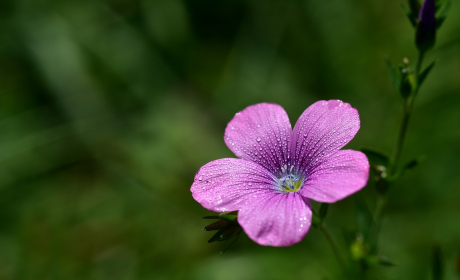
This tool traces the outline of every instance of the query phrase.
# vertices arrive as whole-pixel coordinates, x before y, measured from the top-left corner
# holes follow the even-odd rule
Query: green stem
[[[403,145],[409,122],[413,107],[414,102],[420,88],[418,82],[418,78],[421,71],[424,56],[424,52],[420,52],[417,59],[415,69],[414,75],[415,83],[415,88],[413,94],[406,99],[405,100],[403,106],[403,117],[395,149],[394,151],[392,164],[390,166],[388,175],[395,175],[397,172],[402,150]],[[375,227],[373,231],[373,245],[375,250],[377,244],[378,236],[380,229],[382,221],[384,208],[386,203],[387,197],[387,186],[384,191],[378,194],[374,215],[375,223]]]
[[[372,253],[377,251],[377,244],[378,236],[380,231],[382,220],[384,207],[385,207],[387,197],[385,193],[379,193],[377,199],[376,206],[374,212],[374,217],[375,223],[372,229],[371,236],[371,240],[370,244]]]
[[[326,226],[324,222],[322,222],[318,228],[320,228],[319,229],[325,237],[329,244],[333,250],[337,260],[342,269],[347,273],[346,263],[345,263],[344,259],[341,254],[338,246],[332,235],[329,230]]]
[[[415,80],[418,81],[418,77],[421,71],[421,68],[425,52],[420,52],[418,58],[416,62],[415,75]],[[417,81],[417,85],[416,92],[418,92],[419,87]]]
[[[418,78],[420,73],[423,60],[424,56],[424,52],[420,52],[416,63],[414,75],[415,83],[416,87],[413,94],[405,100],[404,105],[404,110],[403,117],[400,130],[397,141],[393,157],[393,163],[390,170],[392,176],[396,173],[400,158],[404,140],[412,110],[415,98],[419,91]]]
[[[393,157],[393,163],[392,167],[390,171],[392,176],[396,172],[400,157],[402,148],[410,117],[411,113],[412,105],[412,99],[410,96],[405,102],[404,106],[404,110],[403,117],[395,149]]]

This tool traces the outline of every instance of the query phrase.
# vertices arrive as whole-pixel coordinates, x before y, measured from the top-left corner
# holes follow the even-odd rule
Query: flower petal
[[[293,153],[294,161],[299,168],[308,174],[311,165],[336,152],[350,141],[355,135],[360,127],[360,121],[358,111],[349,104],[338,100],[330,100],[328,101],[318,101],[307,108],[298,120],[294,128],[291,145]]]
[[[233,119],[228,124],[226,128],[224,138],[225,142],[231,151],[238,157],[256,162],[266,168],[273,173],[280,172],[280,168],[286,164],[290,155],[289,151],[291,132],[291,126],[287,115],[283,108],[276,104],[263,103],[250,106],[235,115]]]
[[[329,157],[319,165],[315,167],[309,175],[300,192],[305,197],[321,202],[332,203],[342,199],[362,189],[367,183],[369,175],[369,163],[367,158],[362,152],[350,150],[342,150]]]
[[[268,194],[264,194],[251,198],[238,214],[238,221],[248,236],[258,244],[280,247],[290,246],[301,241],[310,228],[312,213],[309,201],[297,193],[272,193]]]
[[[273,192],[275,182],[275,178],[264,168],[256,163],[241,159],[226,158],[213,161],[201,167],[195,176],[194,182],[191,187],[191,191],[194,199],[204,207],[212,211],[218,212],[235,211],[240,210],[241,206],[250,198],[254,195],[262,193]]]

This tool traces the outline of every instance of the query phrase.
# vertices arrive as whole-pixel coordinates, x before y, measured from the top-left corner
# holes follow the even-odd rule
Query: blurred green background
[[[397,65],[406,55],[413,63],[416,53],[413,43],[413,30],[396,1],[320,0],[265,1],[259,0],[78,0],[70,1],[34,0],[0,1],[0,279],[218,279],[338,279],[339,268],[324,238],[313,228],[301,243],[288,248],[260,247],[244,235],[233,248],[223,255],[218,254],[227,244],[206,243],[212,235],[201,230],[209,222],[200,218],[210,213],[193,200],[189,190],[196,170],[211,160],[233,156],[222,139],[225,127],[237,111],[257,102],[275,102],[287,109],[292,125],[308,106],[319,99],[341,99],[358,108],[361,118],[361,130],[347,148],[373,147],[391,153],[399,130],[401,111],[397,96],[390,83],[384,61],[388,57]],[[415,106],[403,153],[403,161],[424,154],[426,159],[420,167],[407,173],[392,190],[381,237],[381,253],[396,263],[396,267],[372,269],[372,279],[429,279],[432,244],[439,243],[444,251],[446,279],[454,279],[454,260],[460,248],[460,32],[460,5],[455,1],[449,17],[440,31],[435,49],[428,54],[426,62],[439,58],[438,63],[426,81]],[[376,193],[371,185],[361,192],[330,207],[328,223],[343,249],[348,250],[341,233],[343,229],[356,230],[356,201],[365,201],[372,209]]]

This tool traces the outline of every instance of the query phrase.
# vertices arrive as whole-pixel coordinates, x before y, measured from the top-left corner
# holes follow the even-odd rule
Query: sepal
[[[238,211],[233,211],[235,212],[222,213],[218,215],[206,216],[202,218],[207,219],[217,219],[219,220],[205,227],[203,231],[217,231],[208,241],[208,243],[216,242],[228,241],[232,240],[228,247],[221,252],[222,253],[229,249],[236,241],[240,235],[242,231],[242,229],[237,220]]]

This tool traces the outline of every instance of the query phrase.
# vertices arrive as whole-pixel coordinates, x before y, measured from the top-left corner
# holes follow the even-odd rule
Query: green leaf
[[[395,90],[399,92],[400,81],[400,77],[397,72],[395,68],[389,59],[387,59],[386,62],[390,77],[390,78],[395,89]]]
[[[448,14],[452,6],[453,2],[452,0],[447,0],[443,6],[443,7],[439,15],[440,18],[447,17]]]
[[[433,280],[442,280],[443,278],[443,265],[444,263],[441,249],[439,245],[435,245],[433,248],[432,257],[432,272]]]
[[[435,10],[438,11],[439,11],[440,8],[445,4],[445,0],[435,0]]]
[[[434,60],[431,64],[426,67],[420,74],[418,78],[418,87],[420,87],[432,69],[435,65],[437,61],[438,60]]]
[[[417,23],[417,18],[409,9],[403,2],[400,2],[401,7],[403,11],[409,20],[412,26],[415,28]]]
[[[438,16],[436,20],[436,29],[439,29],[442,25],[447,17],[448,14],[452,6],[453,1],[451,0],[447,0]]]
[[[371,165],[388,167],[390,163],[390,157],[384,153],[373,149],[367,148],[361,148],[360,150],[367,156],[369,161]]]
[[[323,221],[327,215],[328,210],[329,206],[330,205],[326,203],[322,203],[319,210],[319,216],[321,221]]]

